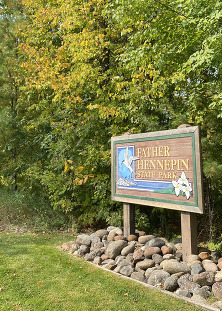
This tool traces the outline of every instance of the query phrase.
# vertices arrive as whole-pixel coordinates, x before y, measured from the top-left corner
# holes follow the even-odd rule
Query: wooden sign
[[[200,150],[200,146],[199,127],[189,127],[172,130],[131,135],[127,135],[116,137],[112,137],[112,199],[115,201],[147,205],[196,213],[203,213],[202,176]]]

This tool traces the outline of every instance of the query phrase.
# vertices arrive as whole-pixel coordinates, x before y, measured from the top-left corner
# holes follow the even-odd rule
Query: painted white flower
[[[191,184],[189,182],[188,185],[182,186],[182,190],[181,188],[182,192],[186,193],[185,194],[187,199],[191,198],[190,197],[190,193],[192,192]]]
[[[179,182],[175,181],[172,181],[173,187],[174,185],[176,195],[179,196],[180,190],[182,190],[182,186]]]
[[[184,171],[183,171],[180,178],[179,177],[178,183],[182,185],[186,185],[189,186],[189,184],[185,174]]]

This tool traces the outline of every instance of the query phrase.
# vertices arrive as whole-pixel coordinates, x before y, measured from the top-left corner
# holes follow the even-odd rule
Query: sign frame
[[[203,214],[204,209],[203,198],[203,187],[202,168],[201,155],[200,132],[200,128],[197,126],[191,126],[193,127],[180,128],[171,130],[152,132],[145,133],[139,134],[132,134],[120,136],[112,137],[111,140],[111,186],[112,200],[127,203],[135,204],[178,210],[185,212],[189,212],[194,213]],[[133,190],[131,195],[127,194],[128,195],[117,193],[116,189],[116,146],[119,145],[124,147],[132,143],[161,140],[162,141],[172,139],[179,139],[186,137],[191,137],[192,141],[192,147],[193,173],[195,193],[195,202],[191,203],[189,200],[185,201],[176,201],[164,199],[152,198],[148,198],[145,196],[140,196],[134,195]]]

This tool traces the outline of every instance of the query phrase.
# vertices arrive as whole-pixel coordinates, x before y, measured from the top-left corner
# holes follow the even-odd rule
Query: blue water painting
[[[160,192],[169,189],[169,191],[172,187],[172,182],[170,181],[146,181],[142,180],[142,181],[135,180],[134,175],[130,170],[123,162],[125,158],[124,156],[126,151],[126,147],[118,147],[117,150],[117,186],[118,188],[135,190],[156,192],[156,191]],[[128,146],[128,151],[127,158],[131,158],[129,157],[134,156],[134,146]],[[134,162],[136,162],[137,161],[133,161],[131,165],[132,170],[134,171]]]

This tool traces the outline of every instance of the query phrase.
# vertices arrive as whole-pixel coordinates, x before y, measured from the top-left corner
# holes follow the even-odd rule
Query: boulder
[[[152,247],[158,247],[160,248],[165,245],[165,241],[161,240],[163,239],[158,238],[154,238],[152,239],[145,244]]]
[[[91,251],[91,252],[86,254],[84,258],[86,261],[92,261],[96,258],[94,257],[101,256],[101,251],[99,250],[93,250],[95,251]]]
[[[145,244],[149,241],[153,239],[155,237],[152,235],[142,235],[144,236],[140,236],[138,239],[138,242],[141,244]]]
[[[142,249],[141,248],[137,248],[134,252],[133,255],[133,259],[135,263],[139,261],[144,259],[144,253]]]
[[[216,298],[221,299],[222,299],[222,282],[215,282],[212,287],[212,292]]]
[[[159,264],[164,260],[162,256],[159,254],[153,254],[152,257],[153,261],[154,259],[155,264]]]
[[[218,263],[217,266],[221,271],[222,269],[222,261]]]
[[[211,272],[201,272],[203,273],[193,275],[193,281],[201,286],[208,286],[213,284],[215,280],[215,273]]]
[[[178,287],[178,277],[176,276],[171,276],[167,278],[164,283],[164,289],[168,291],[174,292]]]
[[[140,272],[134,272],[131,274],[131,278],[139,281],[144,282],[145,278],[143,274]]]
[[[108,231],[104,229],[99,229],[101,230],[97,230],[95,233],[95,236],[100,238],[100,239],[104,238],[102,237],[108,234]]]
[[[210,257],[211,257],[209,252],[201,252],[199,255],[199,257],[201,260],[210,259]]]
[[[118,272],[121,274],[130,277],[128,276],[132,276],[131,275],[134,271],[134,270],[131,265],[129,265],[121,267],[120,271]]]
[[[191,262],[195,261],[199,260],[199,256],[197,255],[192,254],[188,256],[187,261],[189,263],[193,263]]]
[[[77,244],[80,245],[86,245],[90,246],[91,244],[91,238],[87,235],[85,234],[81,234],[83,235],[78,235],[76,241]]]
[[[161,253],[161,249],[158,247],[153,247],[149,246],[145,248],[144,252],[144,256],[147,258],[151,258],[153,254],[159,254]]]
[[[162,254],[164,255],[169,254],[173,254],[173,248],[170,246],[165,245],[161,247]]]
[[[137,263],[135,267],[136,271],[139,267],[139,269],[146,270],[149,268],[151,268],[155,266],[155,262],[151,259],[145,259],[142,261],[137,262]]]
[[[213,261],[209,260],[204,260],[203,262],[202,260],[203,269],[204,267],[205,271],[210,272],[214,272],[218,271],[218,267],[217,266]]]
[[[107,247],[106,254],[110,257],[108,258],[114,259],[119,255],[120,255],[121,252],[124,247],[126,247],[127,243],[127,242],[123,240],[118,240],[120,241],[114,241],[108,245],[108,249]]]
[[[218,282],[222,282],[222,271],[218,271],[215,276],[215,281]]]
[[[129,242],[133,241],[137,241],[138,240],[138,236],[136,235],[130,234],[132,235],[129,235],[127,239],[128,239]]]
[[[100,256],[96,256],[93,261],[93,263],[97,265],[101,265],[102,264],[102,260]]]
[[[84,245],[84,244],[80,246],[79,251],[80,256],[84,256],[86,254],[90,252],[90,247],[88,245]]]
[[[163,286],[164,283],[169,276],[170,278],[170,274],[167,272],[163,270],[155,270],[153,271],[152,271],[148,279],[148,282],[147,282],[149,285],[156,286],[158,285]]]
[[[130,253],[133,253],[135,249],[135,243],[129,243],[129,245],[128,245],[122,249],[121,254],[121,255],[126,256]]]
[[[203,268],[202,264],[195,264],[194,266],[193,264],[191,271],[191,275],[203,273],[201,272],[204,272],[204,268]]]
[[[178,279],[178,283],[179,287],[183,290],[186,290],[190,292],[191,293],[192,293],[201,287],[200,285],[192,281],[192,276],[191,278],[190,274],[186,274],[182,276]]]
[[[166,271],[171,274],[173,274],[179,272],[190,273],[191,271],[191,270],[187,265],[186,263],[182,263],[172,260],[166,260],[161,263],[162,266],[164,271]]]
[[[191,293],[187,290],[178,289],[177,291],[176,289],[176,293],[177,295],[189,298],[191,298],[192,294],[191,296]]]
[[[206,299],[208,299],[210,297],[211,293],[211,288],[208,286],[204,286],[200,288],[199,288],[193,292],[193,295],[199,295]]]

